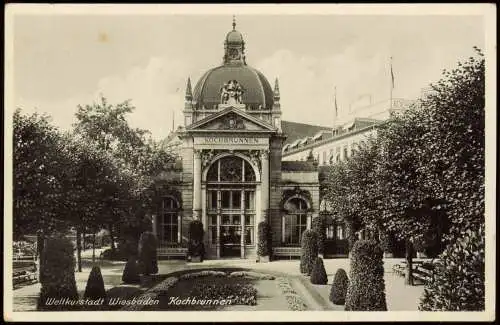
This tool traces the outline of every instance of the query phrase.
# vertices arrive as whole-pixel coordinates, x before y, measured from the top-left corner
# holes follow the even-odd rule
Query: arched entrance
[[[253,166],[246,160],[235,155],[221,157],[213,162],[206,173],[206,212],[208,224],[208,245],[210,250],[215,251],[217,257],[245,257],[245,247],[255,246],[256,191],[257,179]]]
[[[303,198],[299,196],[295,196],[288,199],[284,204],[284,209],[286,213],[283,217],[282,224],[282,242],[284,246],[300,246],[301,237],[303,232],[308,228],[309,223],[309,219],[308,206],[307,201]]]

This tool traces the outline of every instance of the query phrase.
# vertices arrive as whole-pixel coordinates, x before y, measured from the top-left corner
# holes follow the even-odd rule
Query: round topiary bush
[[[334,277],[333,283],[331,289],[329,299],[333,304],[340,305],[344,305],[345,303],[346,296],[349,283],[349,279],[345,270],[341,268],[337,270],[337,271]]]
[[[157,257],[157,240],[155,235],[151,232],[147,231],[142,234],[139,241],[138,253],[139,251],[139,258],[140,272],[145,275],[155,274],[158,272]]]
[[[258,256],[270,256],[271,254],[272,243],[271,230],[268,223],[265,221],[263,221],[258,224],[258,239],[259,239],[257,251]]]
[[[125,266],[124,271],[122,277],[122,281],[126,284],[135,284],[140,283],[139,269],[137,263],[136,258],[134,257],[130,257]]]
[[[375,241],[359,240],[353,246],[351,261],[350,280],[346,296],[345,307],[345,311],[386,311],[387,309],[385,290],[383,259],[383,252],[380,246]]]
[[[315,261],[318,256],[318,252],[317,235],[315,231],[308,229],[303,232],[301,240],[301,253],[300,268],[300,272],[304,274],[310,275],[314,266]]]
[[[103,306],[106,299],[106,292],[103,279],[100,268],[99,266],[94,266],[91,271],[89,275],[84,294],[84,299],[97,300],[102,299],[103,303],[99,306]]]
[[[318,253],[322,255],[323,255],[325,250],[326,232],[326,216],[322,214],[321,214],[312,220],[312,229],[317,233],[318,239]]]
[[[433,271],[433,281],[426,285],[418,308],[422,311],[485,311],[485,241],[484,226],[481,226],[474,230],[470,229],[466,230],[464,235],[459,236],[454,243],[449,245],[440,256],[441,263],[437,264]]]
[[[198,258],[202,261],[205,253],[205,249],[203,241],[204,235],[203,223],[198,220],[192,220],[189,225],[189,238],[188,255],[192,257]]]
[[[69,239],[56,237],[46,239],[44,246],[42,257],[40,261],[40,277],[41,289],[37,304],[37,310],[70,310],[74,308],[70,305],[61,304],[61,305],[50,303],[54,299],[60,299],[67,298],[71,300],[76,300],[79,298],[76,285],[75,276],[75,263],[74,248],[72,243]]]
[[[323,285],[328,283],[328,279],[327,275],[322,258],[318,257],[315,262],[314,266],[312,270],[310,280],[312,284],[321,284]]]

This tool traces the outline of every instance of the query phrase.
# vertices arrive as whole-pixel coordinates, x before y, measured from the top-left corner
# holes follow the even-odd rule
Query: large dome
[[[242,103],[253,109],[258,109],[260,105],[264,109],[271,109],[273,105],[273,91],[268,81],[262,73],[255,69],[247,65],[242,64],[240,65],[223,65],[212,69],[206,72],[200,79],[196,85],[194,91],[193,98],[198,109],[204,108],[211,109],[221,102],[221,87],[230,80],[235,80],[243,87],[244,91],[242,95]]]
[[[262,73],[246,64],[245,52],[245,44],[242,34],[235,29],[236,23],[233,19],[232,30],[226,34],[224,45],[225,52],[222,65],[207,71],[199,80],[194,89],[193,98],[197,109],[212,109],[222,102],[222,89],[227,83],[236,81],[243,91],[238,98],[238,103],[245,104],[248,109],[266,109],[272,109],[273,105],[273,91],[269,83]]]

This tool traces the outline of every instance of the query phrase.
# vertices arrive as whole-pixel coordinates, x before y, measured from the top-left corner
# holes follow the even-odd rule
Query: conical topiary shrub
[[[326,231],[327,222],[326,217],[324,214],[320,214],[312,220],[312,229],[317,233],[318,239],[318,252],[320,255],[324,256],[325,251]]]
[[[337,271],[334,277],[333,283],[331,289],[329,299],[333,304],[340,305],[344,305],[348,287],[349,283],[348,275],[344,269],[340,268]]]
[[[310,275],[314,266],[315,261],[318,256],[318,250],[317,235],[315,231],[308,229],[303,232],[301,240],[301,253],[300,268],[300,272],[304,274]]]
[[[103,279],[100,268],[99,266],[94,266],[91,271],[89,275],[87,283],[84,294],[84,298],[94,299],[105,298],[106,296],[106,292]]]
[[[310,280],[312,284],[321,284],[323,285],[328,283],[328,279],[326,271],[324,266],[323,259],[319,257],[317,257],[316,261],[312,270]]]
[[[258,243],[257,254],[259,258],[259,262],[270,258],[272,250],[272,234],[269,225],[266,221],[263,221],[258,224]]]
[[[124,271],[122,277],[122,281],[127,284],[135,284],[140,283],[140,279],[138,267],[137,262],[135,257],[130,257],[125,266]]]
[[[155,274],[158,273],[157,256],[157,241],[156,236],[151,232],[147,231],[142,233],[140,237],[138,250],[139,254],[139,272],[145,275]]]
[[[55,237],[46,239],[40,263],[40,275],[41,289],[37,304],[37,310],[63,310],[65,311],[77,309],[79,307],[63,304],[52,304],[51,300],[58,299],[68,298],[70,300],[78,300],[78,295],[75,278],[75,265],[74,248],[72,243],[69,239],[61,237]]]
[[[345,311],[386,311],[387,309],[385,290],[383,259],[383,251],[377,242],[368,240],[358,240],[353,247],[351,261],[350,280],[346,296],[345,307]]]
[[[192,220],[189,225],[189,239],[188,252],[188,256],[192,262],[202,262],[204,258],[205,253],[205,249],[203,241],[205,233],[203,227],[203,223],[199,220]]]

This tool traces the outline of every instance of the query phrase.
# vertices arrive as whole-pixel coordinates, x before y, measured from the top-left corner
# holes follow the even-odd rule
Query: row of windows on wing
[[[318,161],[319,165],[326,165],[330,164],[331,165],[336,162],[340,162],[342,158],[345,159],[355,154],[357,147],[364,144],[365,142],[361,140],[360,144],[354,142],[350,151],[350,154],[347,145],[342,148],[338,146],[335,150],[331,148],[329,151],[325,150],[320,153],[318,151],[315,155],[315,160]],[[307,160],[307,154],[300,160]],[[342,150],[343,155],[341,155],[341,150]]]

